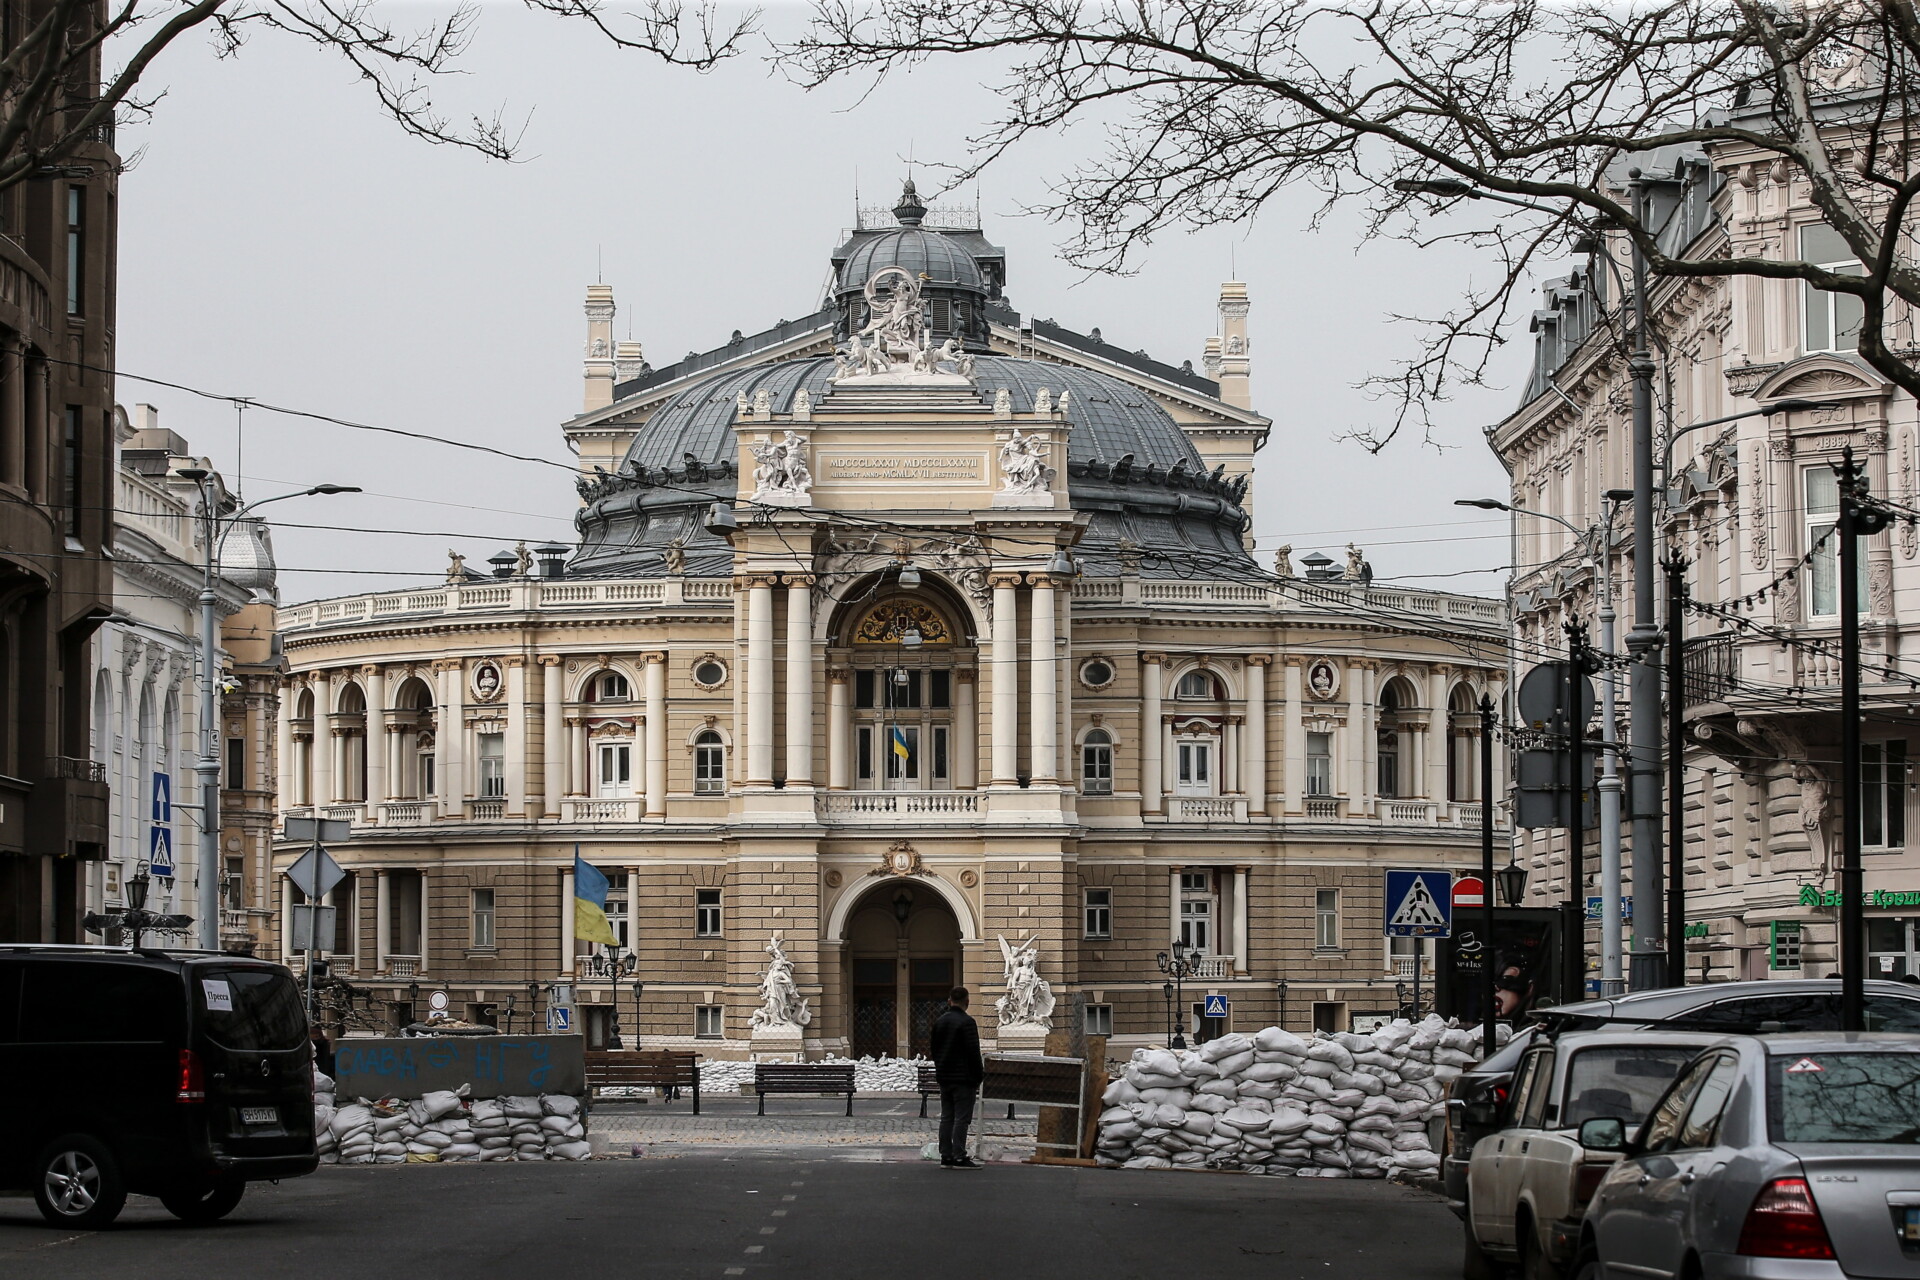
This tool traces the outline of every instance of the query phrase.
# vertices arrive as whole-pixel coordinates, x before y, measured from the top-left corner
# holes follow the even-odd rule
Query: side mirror
[[[1585,1120],[1580,1127],[1577,1135],[1582,1148],[1595,1151],[1624,1152],[1628,1145],[1624,1122],[1618,1118],[1601,1117]]]

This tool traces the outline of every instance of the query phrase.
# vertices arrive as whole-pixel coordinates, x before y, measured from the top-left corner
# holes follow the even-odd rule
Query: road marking
[[[759,1229],[759,1233],[765,1235],[774,1234],[778,1228],[772,1227],[763,1227]]]
[[[756,1254],[762,1252],[765,1247],[761,1245],[746,1246],[745,1252],[749,1254]]]
[[[744,1275],[747,1270],[743,1267],[730,1267],[725,1269],[724,1274],[729,1276],[740,1275]]]
[[[786,1216],[789,1211],[785,1209],[777,1209],[772,1212],[771,1216],[780,1217]]]
[[[782,1195],[782,1200],[786,1202],[792,1202],[797,1200],[797,1196],[790,1194]]]

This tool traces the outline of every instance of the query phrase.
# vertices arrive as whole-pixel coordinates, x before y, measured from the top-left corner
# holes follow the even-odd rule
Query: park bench
[[[939,1086],[934,1068],[930,1065],[923,1065],[918,1068],[918,1082],[917,1089],[920,1095],[920,1118],[927,1118],[928,1097],[939,1092]]]
[[[585,1054],[586,1075],[589,1091],[617,1087],[655,1087],[665,1091],[691,1090],[694,1114],[700,1114],[699,1054],[689,1051],[644,1051],[628,1052],[597,1050]]]
[[[800,1063],[757,1063],[754,1072],[754,1087],[759,1099],[757,1115],[765,1115],[765,1098],[770,1094],[847,1095],[846,1115],[851,1117],[855,1083],[855,1067],[850,1064]]]

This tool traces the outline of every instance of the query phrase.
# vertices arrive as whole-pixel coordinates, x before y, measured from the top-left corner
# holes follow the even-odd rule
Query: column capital
[[[510,668],[518,668],[527,666],[528,660],[524,655],[507,655],[499,660],[502,666]]]
[[[1053,576],[1045,573],[1037,573],[1029,576],[1029,585],[1037,590],[1042,589],[1051,590],[1060,585]]]
[[[1229,726],[1243,726],[1246,722],[1246,716],[1235,714],[1224,717],[1225,723]],[[1569,747],[1567,752],[1571,753],[1571,747]]]
[[[1169,658],[1165,653],[1154,651],[1140,653],[1139,658],[1143,665],[1156,666],[1165,666]]]
[[[816,576],[810,573],[789,573],[782,575],[787,586],[791,589],[803,589],[810,588],[816,584]]]
[[[852,669],[843,667],[827,667],[824,674],[829,683],[840,684],[848,683],[852,677]]]
[[[646,664],[663,664],[668,661],[669,655],[666,650],[650,650],[639,655],[641,661]]]
[[[1306,656],[1290,654],[1282,657],[1281,662],[1284,667],[1299,669],[1305,666],[1309,660]]]
[[[977,683],[977,672],[970,668],[960,668],[952,671],[952,677],[955,683],[968,684]]]
[[[462,659],[439,659],[431,662],[431,669],[436,672],[461,671],[465,665]]]
[[[733,583],[736,590],[741,590],[765,587],[770,588],[775,585],[779,575],[771,572],[735,574]]]
[[[358,670],[362,675],[371,676],[382,673],[384,669],[381,665],[372,663],[360,665]]]
[[[1262,667],[1273,664],[1274,659],[1271,654],[1252,654],[1247,656],[1245,660],[1249,666],[1257,666]]]
[[[561,656],[555,655],[542,655],[536,658],[537,664],[541,666],[554,667],[560,666],[564,660]]]
[[[1018,588],[1022,583],[1024,576],[1019,570],[990,570],[987,575],[988,585],[993,588]]]

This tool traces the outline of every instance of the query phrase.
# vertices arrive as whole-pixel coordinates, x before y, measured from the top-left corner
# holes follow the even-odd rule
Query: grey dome
[[[923,287],[935,289],[961,289],[986,297],[988,285],[973,256],[952,238],[940,232],[911,226],[863,236],[840,267],[835,288],[836,295],[861,291],[876,270],[896,265],[923,279]]]
[[[1055,403],[1068,392],[1066,468],[1070,504],[1093,518],[1075,553],[1089,575],[1110,576],[1121,572],[1123,559],[1138,557],[1139,572],[1150,577],[1189,576],[1233,561],[1238,567],[1251,563],[1240,539],[1247,520],[1239,505],[1244,483],[1210,476],[1187,434],[1149,394],[1111,376],[1067,366],[983,354],[976,359],[975,382],[983,405],[1005,388],[1016,412],[1031,412],[1037,391],[1048,388]],[[690,575],[722,576],[732,573],[732,548],[703,529],[706,507],[735,493],[736,443],[732,427],[739,396],[751,402],[764,388],[774,414],[790,413],[794,394],[803,385],[816,404],[832,394],[833,362],[827,357],[809,357],[725,373],[689,388],[662,405],[635,437],[619,470],[596,489],[575,520],[583,539],[570,571],[590,575],[652,575],[665,571],[668,546],[678,539]]]
[[[256,517],[243,519],[229,526],[222,536],[219,557],[221,576],[234,584],[271,595],[277,589],[277,569],[271,545],[270,529],[265,520]]]

